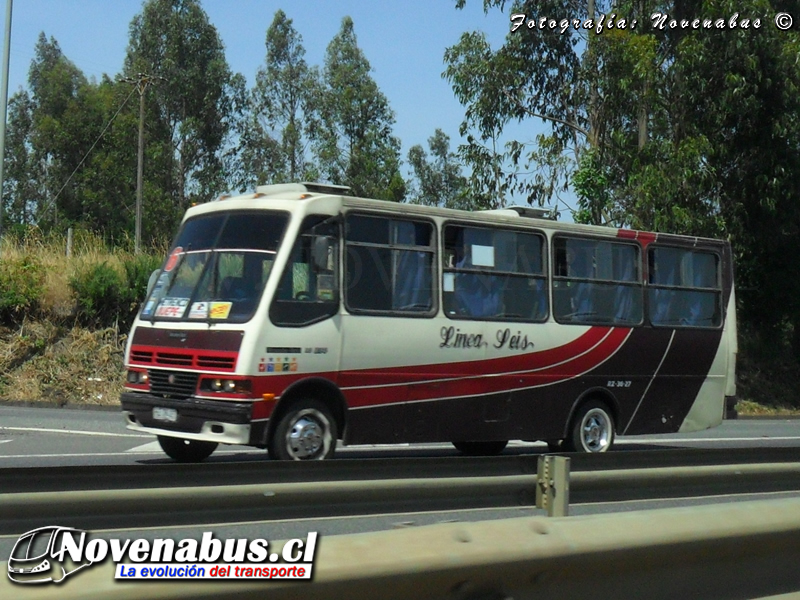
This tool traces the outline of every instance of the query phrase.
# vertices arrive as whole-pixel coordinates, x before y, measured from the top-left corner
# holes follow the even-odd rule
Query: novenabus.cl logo
[[[72,528],[56,526],[47,526],[29,531],[20,536],[13,548],[7,564],[9,578],[16,583],[33,584],[53,582],[58,583],[77,571],[92,564],[92,560],[84,559],[75,562],[72,558],[72,553],[65,559],[65,547],[81,546],[86,535],[85,531]],[[76,544],[75,537],[82,540]]]

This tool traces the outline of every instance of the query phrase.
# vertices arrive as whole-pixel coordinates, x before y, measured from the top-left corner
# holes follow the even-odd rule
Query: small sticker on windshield
[[[188,299],[182,298],[166,298],[161,301],[156,309],[155,316],[159,317],[178,318],[182,316],[188,303]]]
[[[151,299],[146,304],[143,310],[142,309],[142,314],[143,316],[147,316],[151,314],[153,310],[154,304],[155,306],[155,301]]]
[[[194,302],[191,307],[188,317],[191,319],[203,319],[208,317],[209,309],[209,302]]]
[[[209,317],[212,319],[227,319],[229,315],[232,306],[232,302],[212,302],[210,306]]]

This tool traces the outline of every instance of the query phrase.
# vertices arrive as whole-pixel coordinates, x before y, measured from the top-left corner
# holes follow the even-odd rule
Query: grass
[[[132,243],[124,239],[121,246],[109,247],[103,239],[89,232],[76,231],[73,240],[71,255],[67,256],[66,235],[46,234],[32,227],[23,238],[7,234],[0,241],[0,263],[9,268],[28,256],[42,266],[43,286],[35,308],[0,325],[0,399],[7,401],[40,402],[57,405],[78,404],[110,405],[118,402],[124,379],[122,363],[127,331],[120,331],[118,327],[91,329],[80,326],[77,316],[77,299],[69,283],[72,278],[92,266],[104,263],[125,275],[124,262],[133,259]],[[163,255],[161,247],[151,252]]]
[[[5,235],[0,242],[0,260],[17,261],[27,256],[34,257],[44,270],[44,289],[40,302],[40,311],[47,318],[56,318],[69,315],[74,311],[75,300],[69,285],[70,279],[89,265],[98,264],[105,262],[117,270],[120,274],[124,274],[123,261],[133,256],[132,251],[125,249],[131,245],[126,243],[118,247],[111,248],[97,235],[84,231],[76,231],[73,238],[71,255],[67,256],[67,241],[65,235],[55,234],[46,234],[37,228],[30,228],[24,238]]]
[[[739,415],[744,416],[776,417],[795,416],[800,415],[800,410],[789,406],[772,406],[766,405],[750,400],[738,400],[736,408]]]

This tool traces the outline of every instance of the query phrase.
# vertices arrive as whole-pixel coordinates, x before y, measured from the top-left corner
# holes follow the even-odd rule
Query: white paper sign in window
[[[494,268],[495,264],[494,247],[492,246],[472,245],[471,248],[472,262],[473,266]]]

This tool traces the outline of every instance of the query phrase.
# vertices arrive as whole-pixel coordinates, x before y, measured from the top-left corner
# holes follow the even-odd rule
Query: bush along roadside
[[[78,322],[83,326],[99,328],[117,327],[124,331],[130,327],[144,297],[151,272],[160,266],[160,258],[148,255],[140,255],[127,258],[122,261],[124,274],[106,262],[90,265],[70,278],[69,284],[76,297]]]

